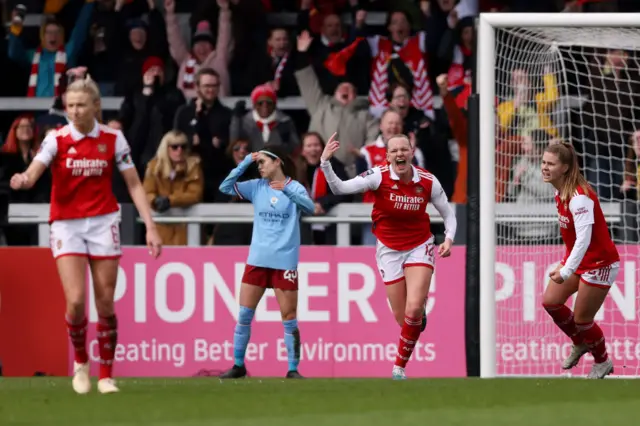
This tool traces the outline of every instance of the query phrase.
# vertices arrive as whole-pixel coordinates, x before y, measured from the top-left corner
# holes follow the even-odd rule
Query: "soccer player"
[[[265,146],[263,150],[246,156],[242,162],[236,167],[220,185],[220,191],[229,195],[236,195],[253,203],[255,212],[254,216],[253,231],[247,263],[242,280],[239,303],[239,313],[234,335],[234,364],[232,368],[221,375],[221,378],[240,378],[246,376],[245,355],[251,332],[251,324],[258,304],[267,288],[273,288],[280,308],[284,329],[284,340],[288,356],[288,371],[285,378],[303,378],[298,371],[300,351],[300,335],[296,318],[298,294],[298,275],[297,270],[300,246],[300,221],[301,211],[313,215],[315,207],[304,186],[291,178],[296,175],[295,166],[283,150],[276,146],[272,147]],[[237,183],[239,178],[253,162],[257,162],[260,178]]]
[[[51,226],[51,247],[66,298],[66,323],[75,354],[74,365],[73,389],[80,394],[88,393],[91,388],[86,340],[87,320],[85,309],[86,270],[88,265],[92,275],[98,316],[97,335],[100,360],[99,378],[97,386],[100,393],[111,393],[120,391],[112,377],[113,360],[116,349],[118,325],[114,309],[114,295],[121,252],[119,233],[120,212],[118,204],[112,190],[112,176],[116,167],[123,176],[133,200],[147,228],[147,243],[152,256],[157,257],[161,250],[161,242],[152,219],[150,207],[130,155],[128,143],[121,132],[99,124],[95,118],[100,106],[100,96],[98,86],[89,77],[72,82],[66,90],[66,110],[70,123],[58,130],[50,132],[43,141],[40,150],[25,172],[12,176],[10,184],[14,190],[31,188],[47,168],[51,166],[52,182],[50,220]]]
[[[594,364],[587,378],[602,379],[614,371],[613,364],[607,353],[603,332],[594,321],[594,317],[602,305],[619,271],[619,254],[611,238],[597,195],[580,172],[576,153],[571,145],[562,143],[548,146],[543,154],[542,165],[542,175],[545,182],[551,183],[556,190],[556,202],[559,218],[560,232],[566,247],[566,253],[560,264],[550,275],[550,280],[543,296],[543,306],[555,323],[573,342],[571,353],[562,365],[562,369],[570,369],[577,365],[582,355],[590,351],[594,358]],[[569,297],[577,292],[573,313],[565,304]]]
[[[395,364],[392,371],[392,379],[401,380],[406,379],[405,368],[421,333],[421,320],[425,307],[424,302],[428,295],[435,262],[434,236],[431,232],[427,206],[430,201],[443,217],[445,225],[445,241],[438,247],[438,254],[442,257],[449,257],[457,225],[455,215],[437,178],[425,170],[411,165],[414,151],[408,137],[404,135],[393,136],[387,140],[386,165],[375,167],[348,181],[341,181],[333,171],[329,160],[340,144],[333,134],[326,146],[321,158],[321,166],[333,194],[350,194],[372,190],[375,196],[372,216],[373,232],[377,239],[376,259],[396,321],[402,327]]]

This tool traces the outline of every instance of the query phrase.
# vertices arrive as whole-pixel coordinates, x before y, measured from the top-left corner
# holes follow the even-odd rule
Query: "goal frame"
[[[477,77],[479,100],[479,121],[480,189],[479,193],[480,205],[479,235],[480,243],[480,277],[480,325],[480,378],[496,378],[497,354],[496,346],[497,338],[496,330],[495,269],[496,246],[495,159],[495,139],[496,111],[495,100],[496,29],[511,27],[640,27],[640,13],[480,13],[478,21]]]

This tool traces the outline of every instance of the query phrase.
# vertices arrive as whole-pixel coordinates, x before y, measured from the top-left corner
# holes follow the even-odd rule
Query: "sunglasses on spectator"
[[[173,145],[169,145],[169,148],[173,151],[177,151],[185,148],[185,144],[175,144]]]
[[[233,151],[235,151],[235,152],[243,150],[246,151],[248,150],[248,147],[244,145],[237,145],[233,147]]]
[[[262,105],[272,106],[274,104],[273,101],[269,100],[260,100],[256,102],[256,106],[264,106]]]

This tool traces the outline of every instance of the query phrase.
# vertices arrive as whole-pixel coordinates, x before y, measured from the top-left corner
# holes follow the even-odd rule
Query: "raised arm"
[[[222,193],[233,196],[236,195],[243,199],[252,200],[253,190],[256,179],[239,183],[237,181],[248,168],[255,159],[257,153],[253,153],[246,156],[244,160],[235,168],[234,168],[220,185],[219,189]]]
[[[369,190],[373,191],[377,190],[380,185],[382,177],[380,169],[376,167],[368,170],[352,179],[344,181],[339,178],[335,173],[329,160],[340,147],[340,142],[335,140],[337,133],[334,133],[329,139],[325,147],[321,157],[321,168],[325,176],[327,182],[334,195],[345,195],[365,192]]]
[[[569,204],[569,209],[572,214],[576,235],[576,240],[568,258],[563,267],[559,270],[560,274],[564,280],[568,279],[578,268],[588,248],[591,241],[593,224],[594,224],[594,201],[585,195],[579,195],[572,198]]]

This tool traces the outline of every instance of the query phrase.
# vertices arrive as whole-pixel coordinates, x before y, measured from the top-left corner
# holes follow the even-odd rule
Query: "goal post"
[[[604,58],[606,49],[618,49],[636,53],[635,63],[629,65],[640,77],[640,14],[616,13],[597,14],[581,13],[482,13],[477,20],[477,91],[479,95],[480,187],[480,377],[487,378],[502,376],[557,376],[563,373],[559,366],[571,343],[542,311],[541,298],[550,271],[561,259],[565,249],[558,237],[556,209],[548,193],[514,199],[508,194],[517,193],[526,175],[533,183],[536,166],[522,159],[521,147],[504,151],[508,170],[502,174],[503,164],[496,161],[508,138],[527,141],[528,150],[540,157],[543,144],[557,139],[575,143],[580,140],[596,143],[598,131],[607,131],[603,121],[619,118],[624,128],[630,128],[626,117],[593,117],[599,114],[585,106],[596,102],[598,88],[572,81],[573,76],[591,82],[591,57]],[[596,318],[604,330],[610,353],[615,349],[620,355],[613,356],[616,373],[628,377],[640,376],[640,345],[638,268],[640,264],[640,242],[629,237],[627,218],[638,211],[627,213],[623,198],[602,201],[606,220],[621,229],[616,241],[621,257],[621,269],[604,308]],[[598,160],[618,161],[618,155],[578,150],[585,164],[596,164],[588,170],[600,184],[598,173],[609,172],[611,188],[624,171],[603,169]],[[530,90],[529,106],[534,113],[505,119],[522,101],[510,85],[517,73],[525,74]],[[571,374],[585,375],[593,359],[588,355]],[[623,104],[636,93],[617,85]],[[625,142],[610,141],[619,151],[626,149]],[[607,106],[620,107],[610,99]],[[538,123],[531,128],[529,118]],[[635,118],[640,123],[640,114]]]

